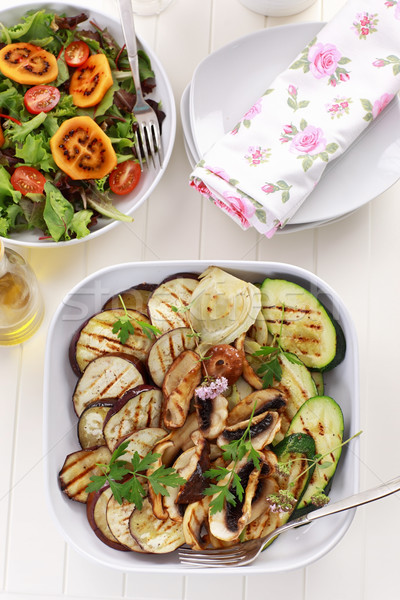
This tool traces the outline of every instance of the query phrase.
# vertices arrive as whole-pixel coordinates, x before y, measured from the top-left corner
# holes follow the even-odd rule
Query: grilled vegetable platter
[[[12,237],[25,232],[37,232],[36,241],[64,242],[82,239],[113,220],[132,221],[131,212],[135,197],[139,198],[147,184],[140,185],[142,179],[151,178],[148,173],[142,175],[133,143],[137,120],[132,111],[135,99],[135,89],[125,49],[111,32],[109,19],[78,8],[72,13],[55,12],[49,7],[29,10],[15,22],[3,21],[0,28],[0,237]],[[155,73],[150,56],[143,50],[139,50],[140,75],[144,92],[162,124],[165,116],[160,100]]]
[[[70,337],[67,361],[72,376],[68,402],[76,428],[75,443],[59,466],[59,493],[86,512],[85,525],[108,549],[145,554],[169,554],[185,543],[197,549],[224,546],[264,536],[287,520],[330,501],[328,496],[349,428],[343,415],[349,413],[347,387],[335,384],[335,375],[349,359],[345,333],[339,322],[315,294],[290,276],[270,276],[267,270],[249,278],[232,273],[233,269],[210,265],[196,271],[179,272],[162,279],[114,289],[97,310],[86,316]],[[334,397],[329,393],[331,388],[344,393]],[[86,298],[82,295],[75,308]]]

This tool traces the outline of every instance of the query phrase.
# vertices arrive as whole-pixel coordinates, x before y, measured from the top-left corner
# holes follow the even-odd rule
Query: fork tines
[[[153,121],[149,123],[140,123],[138,119],[138,128],[135,134],[134,144],[142,172],[143,171],[144,163],[148,168],[150,164],[150,158],[154,168],[156,167],[155,156],[157,154],[160,166],[162,166],[162,155],[161,138],[158,123]]]

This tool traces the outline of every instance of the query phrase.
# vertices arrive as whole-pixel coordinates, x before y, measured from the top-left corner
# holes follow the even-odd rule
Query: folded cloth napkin
[[[400,88],[400,0],[349,0],[344,7],[318,34],[297,57],[291,65],[275,79],[262,97],[256,101],[236,126],[207,152],[191,174],[190,184],[230,215],[244,230],[252,226],[269,238],[288,222],[317,184],[328,163],[340,156],[392,99]]]

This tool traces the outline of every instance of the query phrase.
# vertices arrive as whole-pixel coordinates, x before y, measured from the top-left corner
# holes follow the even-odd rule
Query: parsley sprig
[[[122,344],[126,343],[130,335],[135,333],[133,322],[140,326],[144,334],[150,339],[155,335],[161,334],[161,331],[156,327],[144,321],[137,319],[133,319],[129,314],[121,295],[118,295],[119,299],[124,310],[124,314],[113,324],[112,332],[116,333]]]
[[[142,459],[136,450],[130,462],[123,460],[119,460],[124,454],[129,444],[129,439],[118,446],[112,455],[109,464],[97,464],[103,474],[91,476],[91,482],[86,489],[88,493],[101,489],[104,485],[109,484],[114,497],[120,505],[125,499],[134,504],[140,511],[143,504],[143,498],[148,494],[143,484],[143,480],[147,480],[152,487],[155,493],[164,496],[170,496],[167,487],[179,487],[187,481],[180,476],[174,468],[163,465],[146,475],[147,470],[156,462],[160,455],[156,453],[148,453]]]
[[[240,502],[243,500],[244,490],[239,476],[235,470],[238,463],[247,455],[253,462],[255,468],[259,470],[261,469],[259,453],[254,449],[251,440],[251,432],[250,430],[256,406],[255,402],[246,429],[240,438],[222,446],[224,460],[233,463],[230,469],[220,466],[210,469],[205,472],[205,476],[210,479],[220,482],[227,478],[227,481],[223,484],[213,483],[205,489],[204,494],[214,496],[210,503],[210,514],[212,515],[223,510],[226,501],[230,504],[236,506],[238,497]]]
[[[262,378],[263,384],[263,388],[267,388],[273,385],[274,380],[279,382],[282,378],[282,368],[279,358],[282,354],[290,363],[302,365],[302,361],[294,354],[284,351],[281,345],[282,331],[283,328],[285,307],[283,303],[279,336],[274,336],[273,344],[276,343],[276,345],[268,346],[261,346],[260,349],[253,353],[254,357],[266,356],[266,360],[257,368],[256,373]]]

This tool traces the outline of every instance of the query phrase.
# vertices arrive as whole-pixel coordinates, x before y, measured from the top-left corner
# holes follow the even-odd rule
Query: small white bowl
[[[174,144],[176,129],[176,108],[172,89],[165,71],[157,57],[147,44],[138,37],[139,47],[143,49],[148,55],[155,73],[156,83],[154,94],[149,96],[162,103],[162,108],[166,115],[162,128],[162,139],[164,159],[163,168],[156,171],[152,169],[145,170],[138,185],[131,193],[124,196],[114,196],[114,205],[123,213],[132,215],[136,210],[152,193],[160,181],[168,164]],[[122,31],[118,19],[118,15],[96,10],[95,3],[88,0],[80,2],[71,1],[67,3],[57,2],[28,2],[0,11],[0,22],[10,26],[21,21],[21,16],[30,10],[37,10],[44,8],[57,14],[64,13],[68,16],[79,14],[84,11],[92,21],[101,27],[106,27],[112,36],[122,45]],[[84,238],[58,242],[48,239],[38,240],[42,234],[39,229],[12,233],[4,240],[11,242],[15,245],[31,247],[48,247],[72,245],[87,241],[102,234],[116,226],[120,222],[102,217],[97,219],[97,224],[91,229],[91,233]],[[81,27],[87,26],[88,20],[81,25]]]
[[[279,538],[251,565],[239,568],[209,569],[191,569],[180,564],[176,551],[165,555],[140,554],[132,552],[119,552],[104,545],[94,534],[87,521],[85,506],[69,499],[61,491],[58,484],[58,474],[67,454],[79,449],[76,432],[77,418],[73,410],[71,397],[77,380],[68,362],[68,348],[73,333],[89,316],[100,310],[107,298],[123,289],[144,282],[157,283],[169,276],[181,272],[202,272],[210,265],[216,265],[248,281],[261,282],[266,277],[277,277],[289,279],[307,288],[323,302],[342,327],[346,340],[346,354],[342,363],[324,375],[326,393],[334,398],[343,409],[346,439],[359,430],[358,350],[355,329],[346,307],[333,289],[311,272],[288,264],[268,262],[209,261],[173,261],[160,262],[130,263],[109,267],[91,275],[74,287],[59,306],[50,325],[46,349],[44,383],[44,468],[46,495],[51,512],[64,538],[85,557],[103,565],[126,572],[182,574],[197,573],[229,574],[272,573],[301,568],[319,559],[337,544],[350,526],[355,511],[341,513],[289,532]],[[342,457],[333,481],[330,497],[335,501],[358,491],[359,480],[358,437],[343,448]]]
[[[301,12],[311,6],[316,0],[239,0],[244,6],[255,12],[268,16],[274,16],[279,17],[292,15]]]

